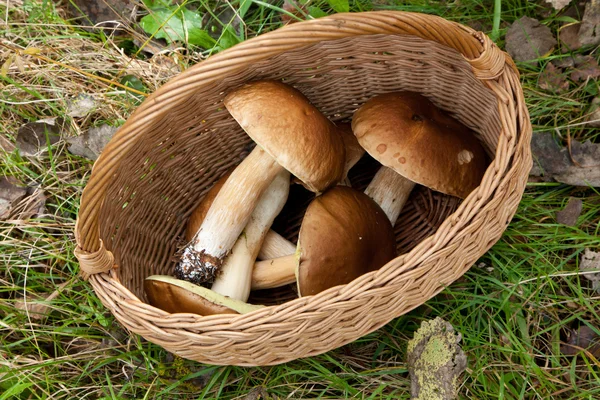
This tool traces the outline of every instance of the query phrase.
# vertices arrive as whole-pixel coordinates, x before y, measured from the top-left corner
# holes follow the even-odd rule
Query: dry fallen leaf
[[[47,151],[48,145],[52,145],[58,142],[60,138],[60,133],[62,128],[60,122],[56,120],[39,120],[41,121],[27,123],[19,128],[16,139],[16,146],[19,150],[20,154],[24,156],[37,156],[45,154]]]
[[[299,4],[294,0],[285,0],[282,9],[304,20],[304,14],[307,14],[307,5],[303,4]],[[286,24],[297,22],[299,21],[288,14],[282,13],[280,18],[283,23]]]
[[[575,58],[575,67],[571,74],[571,79],[574,81],[585,81],[589,79],[595,79],[600,77],[600,68],[596,60],[593,56],[587,55],[589,56],[584,56]]]
[[[557,43],[549,27],[541,24],[538,20],[524,16],[512,24],[508,30],[506,36],[506,49],[514,60],[522,62],[534,60],[542,57],[551,52],[554,47]]]
[[[569,197],[567,204],[564,209],[558,212],[556,218],[558,223],[565,225],[571,226],[575,226],[578,218],[581,214],[583,206],[582,200],[574,197]]]
[[[560,69],[555,67],[552,63],[548,63],[543,71],[540,76],[538,85],[542,89],[547,90],[554,93],[559,93],[568,90],[569,84],[566,80]]]
[[[592,328],[586,325],[581,325],[578,329],[570,330],[567,342],[560,345],[560,350],[563,355],[573,356],[579,353],[583,350],[586,350],[595,357],[600,357],[600,335]]]
[[[600,252],[595,252],[590,250],[586,248],[584,253],[581,258],[579,268],[582,273],[583,273],[583,277],[590,281],[593,289],[600,293]],[[594,271],[592,272],[586,272],[588,271]]]
[[[600,127],[600,97],[597,97],[592,100],[588,113],[586,120],[587,121],[589,126],[592,127]]]
[[[563,46],[562,51],[564,53],[575,50],[579,49],[581,47],[581,43],[579,39],[579,32],[581,24],[579,23],[571,23],[560,28],[558,35],[559,39]]]
[[[73,99],[67,101],[67,110],[66,114],[72,117],[84,117],[92,112],[97,106],[97,102],[94,97],[88,94],[80,94]]]
[[[560,10],[567,6],[570,2],[572,0],[546,0],[546,3],[550,4],[555,10]]]
[[[554,139],[551,133],[537,133],[532,136],[531,147],[534,159],[534,164],[530,174],[534,176],[543,176],[545,181],[551,181],[553,180],[575,186],[600,186],[600,144],[596,144],[589,141],[583,143],[573,140],[571,142],[571,156],[569,150],[560,146]]]
[[[411,379],[411,395],[413,399],[432,399],[447,400],[456,398],[459,384],[458,378],[466,368],[467,364],[466,356],[460,346],[461,335],[456,333],[452,325],[438,317],[431,321],[424,321],[408,343],[407,352],[407,358],[408,368]]]
[[[35,298],[27,298],[15,302],[15,307],[16,309],[25,311],[32,320],[39,320],[47,317],[52,309],[51,304],[54,299],[60,294],[60,291],[70,282],[64,282],[58,286],[56,290],[44,297],[44,296],[35,295]]]
[[[115,21],[113,22],[135,20],[136,1],[132,0],[73,0],[68,2],[70,10],[78,19],[82,25],[93,25],[100,24],[100,26],[114,26],[114,24],[105,24],[108,22]]]
[[[70,145],[68,149],[70,153],[80,156],[85,157],[92,160],[96,160],[106,145],[110,140],[118,128],[107,125],[103,125],[96,128],[90,128],[87,132],[80,136],[67,139],[67,141]]]
[[[16,180],[11,178],[1,177],[0,180],[0,220],[9,218],[13,211],[13,209],[17,202],[23,198],[26,194],[27,188],[22,185]]]
[[[578,34],[580,43],[584,46],[595,46],[600,44],[600,0],[591,0],[587,2],[581,24]]]

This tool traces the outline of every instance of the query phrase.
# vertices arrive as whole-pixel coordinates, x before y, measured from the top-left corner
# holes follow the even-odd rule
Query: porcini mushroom
[[[163,278],[158,284],[155,279],[150,279],[145,282],[145,287],[147,294],[153,305],[170,312],[195,312],[202,315],[209,315],[215,313],[226,313],[239,312],[240,308],[245,309],[250,306],[244,305],[250,294],[252,268],[263,241],[274,220],[281,210],[287,199],[290,181],[290,175],[288,171],[282,169],[261,196],[249,219],[248,223],[233,247],[231,252],[226,258],[210,289],[198,289],[199,285],[182,280],[169,280],[167,285]],[[211,189],[197,208],[200,214],[206,210],[210,205],[219,189],[224,183],[218,181]],[[163,299],[160,294],[160,288],[168,289],[168,296]],[[182,305],[177,305],[176,298],[180,298]],[[227,175],[220,180],[227,181]],[[184,285],[180,282],[190,283]]]
[[[277,282],[290,277],[290,271],[294,271],[300,296],[313,295],[334,286],[348,283],[365,273],[378,269],[395,256],[395,236],[391,225],[385,214],[373,200],[363,193],[349,187],[336,186],[312,201],[306,212],[301,225],[296,254],[267,261],[274,264],[269,275],[260,276],[253,272],[253,289],[268,288],[278,286]]]
[[[437,191],[457,197],[464,198],[479,185],[487,166],[485,151],[471,130],[438,108],[427,98],[417,93],[404,91],[389,93],[376,96],[370,99],[353,114],[352,129],[362,147],[383,166],[366,190],[369,195],[377,201],[394,224],[403,205],[415,184],[420,184]]]
[[[257,144],[255,148],[231,174],[217,195],[193,241],[193,250],[186,253],[176,268],[176,277],[194,282],[209,282],[213,280],[223,261],[245,226],[261,194],[279,172],[285,169],[300,179],[309,190],[321,192],[338,182],[342,176],[344,166],[345,150],[336,126],[315,108],[301,92],[283,83],[272,81],[257,81],[243,86],[227,95],[224,101],[225,106],[236,121]]]
[[[144,282],[144,289],[150,304],[167,312],[172,313],[194,313],[199,315],[230,314],[243,314],[265,307],[260,305],[254,305],[219,294],[209,289],[197,285],[190,282],[163,275],[154,275],[146,278]]]

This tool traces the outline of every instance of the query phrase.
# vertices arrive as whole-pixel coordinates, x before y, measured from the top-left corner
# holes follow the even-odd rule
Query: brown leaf
[[[506,49],[513,59],[522,62],[535,60],[544,56],[550,52],[557,43],[551,32],[550,28],[541,24],[538,20],[524,16],[512,24],[508,30],[506,36]]]
[[[600,77],[600,68],[596,59],[590,55],[586,56],[580,57],[575,58],[575,68],[571,74],[571,79],[574,81],[585,81],[589,79],[595,79]]]
[[[46,296],[35,295],[15,302],[15,307],[16,309],[25,311],[31,319],[36,320],[42,319],[48,316],[52,309],[51,304],[54,299],[60,294],[60,291],[70,282],[64,282],[57,287],[53,292]]]
[[[570,226],[575,226],[578,218],[581,214],[583,206],[582,200],[574,197],[570,197],[564,209],[558,212],[556,218],[559,223]]]
[[[307,12],[307,4],[299,4],[294,0],[285,0],[282,9],[290,13],[299,18],[304,19]],[[298,22],[298,20],[287,14],[282,13],[280,18],[284,24]]]
[[[600,44],[600,0],[591,0],[587,2],[581,24],[578,34],[580,43],[584,46],[595,46]]]
[[[600,357],[600,335],[593,329],[585,325],[581,325],[578,329],[570,331],[569,337],[566,343],[560,345],[560,350],[563,355],[573,356],[584,350],[586,350],[595,357]]]
[[[572,0],[546,0],[546,3],[550,4],[555,10],[560,10],[567,6],[570,2]]]
[[[551,181],[553,180],[575,186],[600,186],[600,145],[588,141],[583,144],[574,140],[571,141],[571,156],[568,149],[560,146],[554,139],[551,133],[537,133],[532,136],[531,147],[534,158],[534,165],[530,173],[532,176],[543,176],[546,181]]]
[[[68,149],[70,153],[80,156],[85,157],[92,160],[96,160],[99,156],[103,149],[108,143],[118,128],[107,125],[103,125],[96,128],[90,128],[87,132],[80,136],[67,139],[67,142],[71,144]]]
[[[560,41],[563,46],[562,51],[564,53],[575,50],[579,49],[582,45],[579,39],[579,32],[581,24],[578,23],[572,23],[560,28],[559,33],[558,31]]]
[[[91,113],[97,106],[98,104],[94,97],[88,94],[83,93],[78,95],[74,98],[67,101],[67,115],[74,117],[84,117]]]
[[[600,293],[600,252],[595,252],[590,250],[586,248],[584,253],[581,258],[579,268],[582,273],[584,278],[590,281],[593,289]]]
[[[563,75],[561,70],[555,67],[552,63],[548,63],[546,67],[540,76],[538,84],[541,89],[547,90],[551,92],[557,93],[566,91],[569,87],[569,83],[568,83]]]
[[[0,220],[9,218],[16,203],[26,195],[27,189],[15,179],[11,178],[1,177],[0,180]]]
[[[600,97],[597,97],[592,100],[588,113],[586,120],[587,122],[588,120],[588,126],[593,127],[600,127]]]
[[[114,21],[123,21],[127,22],[135,19],[136,4],[136,0],[73,0],[68,2],[70,11],[82,25],[92,25],[101,24],[100,27],[113,27],[117,24],[107,24],[107,22]]]
[[[21,155],[26,156],[39,156],[45,154],[49,145],[57,143],[60,138],[61,128],[59,122],[56,120],[44,120],[40,121],[27,123],[19,128],[16,139],[16,145]]]

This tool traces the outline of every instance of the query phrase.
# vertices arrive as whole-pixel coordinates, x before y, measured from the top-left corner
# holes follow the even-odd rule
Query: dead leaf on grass
[[[588,114],[586,120],[587,121],[589,126],[592,127],[600,127],[600,97],[597,97],[592,100],[589,110],[588,108]]]
[[[91,113],[98,105],[98,104],[94,97],[88,94],[82,93],[84,94],[80,94],[73,99],[67,101],[67,115],[74,117],[84,117]]]
[[[600,44],[600,0],[591,0],[587,2],[581,24],[578,34],[580,43],[584,46],[595,46]]]
[[[93,160],[97,159],[106,145],[110,140],[118,128],[110,126],[105,124],[99,127],[91,128],[85,133],[80,136],[72,138],[68,138],[67,141],[70,145],[68,149],[72,154],[84,157]]]
[[[19,183],[16,179],[11,178],[1,177],[0,180],[0,221],[9,218],[16,203],[24,197],[27,192],[27,188]]]
[[[600,77],[600,68],[595,58],[590,55],[579,57],[575,57],[575,67],[571,74],[571,79],[574,81],[585,81],[589,79],[595,79]]]
[[[407,352],[407,360],[411,381],[411,392],[412,398],[425,399],[435,399],[444,400],[456,398],[459,384],[458,378],[466,368],[467,364],[466,356],[459,344],[461,340],[461,334],[455,332],[451,324],[438,317],[431,321],[424,321],[408,343]]]
[[[300,4],[294,0],[285,0],[282,8],[286,11],[299,18],[304,19],[304,15],[308,13],[306,4]],[[282,13],[280,19],[285,24],[289,24],[299,21],[288,14]]]
[[[68,2],[70,11],[78,20],[82,25],[92,25],[101,24],[101,27],[111,27],[117,25],[119,21],[127,22],[135,20],[136,5],[136,1],[132,0],[73,0]]]
[[[60,136],[62,129],[62,123],[56,119],[49,119],[47,120],[42,120],[25,124],[19,128],[16,139],[16,147],[18,148],[21,155],[26,156],[35,157],[43,155],[47,152],[48,146],[56,143],[60,140]]]
[[[542,57],[551,52],[557,42],[553,36],[551,30],[546,26],[541,24],[538,20],[524,16],[512,24],[508,30],[506,36],[506,49],[513,59],[520,62],[532,61]]]
[[[555,67],[552,63],[548,63],[540,76],[538,84],[540,88],[554,93],[559,93],[568,90],[569,84],[565,78],[561,70]]]
[[[600,252],[595,252],[590,250],[586,248],[584,253],[581,258],[579,268],[582,273],[584,278],[590,281],[593,289],[600,293]],[[592,272],[587,273],[587,271],[596,271]]]
[[[577,220],[581,214],[583,206],[582,200],[574,197],[569,197],[567,204],[562,211],[557,212],[556,218],[558,223],[569,226],[576,226]]]
[[[560,10],[567,6],[570,2],[572,0],[546,0],[545,2],[549,4],[556,10]]]
[[[58,286],[54,291],[46,296],[34,295],[30,295],[28,298],[15,302],[15,308],[26,312],[32,320],[40,320],[48,316],[52,309],[52,302],[60,293],[69,282],[64,282]]]
[[[563,355],[569,356],[573,356],[585,350],[595,357],[600,357],[600,335],[592,328],[586,325],[582,325],[578,329],[570,330],[567,342],[560,345],[560,350]]]
[[[560,41],[563,46],[562,52],[565,53],[579,49],[582,45],[579,39],[579,32],[581,24],[579,23],[571,23],[560,28],[558,35]]]
[[[551,133],[537,133],[532,136],[531,147],[534,159],[534,164],[530,174],[534,176],[543,176],[545,181],[550,181],[554,180],[563,183],[575,186],[600,186],[600,145],[588,141],[583,143],[573,140],[571,142],[571,154],[569,154],[569,150],[560,146],[554,139]]]

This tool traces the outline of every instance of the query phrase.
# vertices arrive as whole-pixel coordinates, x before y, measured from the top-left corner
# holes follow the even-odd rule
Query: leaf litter
[[[532,137],[531,146],[534,162],[530,175],[543,177],[545,181],[555,181],[575,186],[589,186],[600,187],[600,145],[589,141],[582,143],[575,140],[571,140],[569,149],[558,144],[551,133],[544,132],[542,133],[535,133]]]

